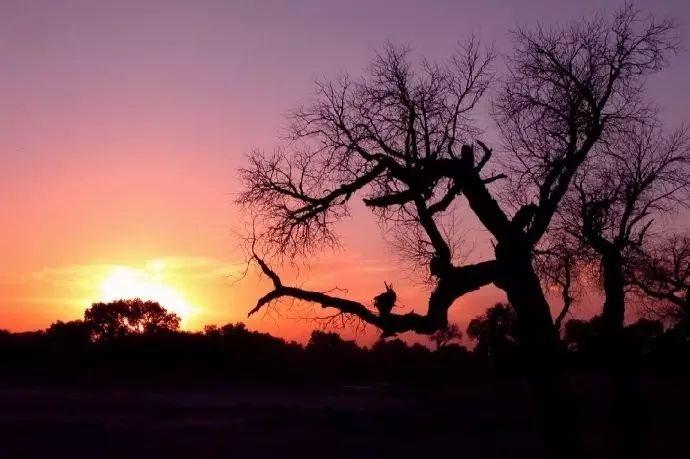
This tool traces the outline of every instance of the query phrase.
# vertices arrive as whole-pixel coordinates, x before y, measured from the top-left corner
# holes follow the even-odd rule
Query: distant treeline
[[[396,382],[424,384],[465,381],[496,377],[519,377],[519,343],[516,319],[512,307],[498,303],[470,322],[466,334],[476,344],[471,351],[457,343],[462,334],[454,324],[430,337],[434,349],[418,344],[410,345],[398,338],[379,339],[372,347],[362,347],[336,333],[314,330],[306,346],[248,329],[241,323],[206,327],[203,332],[179,331],[179,318],[156,303],[137,300],[124,300],[107,304],[97,303],[86,311],[84,320],[54,323],[47,330],[15,333],[0,330],[0,383],[27,382],[126,383],[149,382],[173,383],[216,382],[232,384],[275,385],[320,383],[334,381],[346,384]],[[641,369],[652,368],[685,375],[690,354],[690,326],[683,320],[665,328],[661,322],[642,319],[625,329],[626,358]],[[599,354],[600,319],[596,317],[590,321],[572,320],[564,326],[563,351],[571,368],[598,370],[603,366]]]

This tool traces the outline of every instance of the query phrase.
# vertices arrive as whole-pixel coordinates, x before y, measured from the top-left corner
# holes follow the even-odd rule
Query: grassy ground
[[[526,387],[517,383],[486,383],[410,391],[363,387],[339,387],[267,389],[225,388],[175,390],[163,388],[7,388],[0,390],[0,458],[183,458],[187,459],[237,457],[262,458],[282,457],[315,458],[420,458],[438,455],[468,458],[540,458],[539,436],[534,426],[531,403]],[[648,457],[671,458],[688,457],[688,389],[682,385],[648,380],[644,389],[649,395],[644,412],[648,435],[642,442]],[[578,435],[594,457],[611,457],[606,412],[602,386],[594,380],[580,378],[572,383],[578,395]]]

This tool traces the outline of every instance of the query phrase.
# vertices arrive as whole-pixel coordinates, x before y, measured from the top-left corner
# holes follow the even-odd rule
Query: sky
[[[510,30],[518,25],[562,22],[618,7],[623,2],[579,1],[347,1],[147,1],[1,0],[0,5],[0,286],[0,328],[20,331],[45,327],[54,321],[79,318],[89,303],[114,299],[120,293],[152,296],[182,315],[185,329],[198,329],[207,324],[244,320],[250,327],[304,342],[314,324],[302,314],[270,314],[246,320],[246,313],[268,286],[253,274],[241,278],[244,267],[236,236],[244,218],[232,202],[240,187],[236,173],[250,150],[277,146],[287,111],[311,96],[315,79],[347,72],[357,76],[385,41],[411,45],[416,55],[440,60],[472,32],[504,54],[510,51]],[[307,286],[347,288],[350,296],[365,301],[383,289],[383,280],[393,282],[405,308],[424,309],[425,290],[405,271],[394,266],[395,256],[381,239],[374,220],[357,208],[353,220],[342,223],[343,250],[322,255],[299,273],[298,281]],[[690,96],[687,89],[690,57],[686,52],[675,58],[670,69],[650,80],[650,95],[664,110],[664,121],[674,126],[690,119]],[[684,46],[690,49],[690,1],[637,1],[642,10],[679,21]],[[486,288],[458,300],[451,317],[462,324],[502,297],[494,288]]]

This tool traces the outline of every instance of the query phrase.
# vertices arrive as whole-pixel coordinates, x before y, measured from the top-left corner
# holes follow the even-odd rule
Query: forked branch
[[[447,325],[447,312],[454,300],[463,294],[477,289],[492,282],[495,274],[495,263],[491,261],[456,268],[448,274],[446,281],[441,280],[430,297],[427,313],[423,315],[415,312],[400,314],[394,313],[378,314],[363,303],[317,291],[284,285],[281,279],[266,263],[260,256],[253,252],[252,257],[262,271],[273,282],[273,289],[258,300],[256,306],[248,313],[249,317],[271,303],[284,297],[315,303],[325,308],[334,308],[345,314],[352,315],[379,328],[386,336],[409,331],[424,334],[431,334]]]

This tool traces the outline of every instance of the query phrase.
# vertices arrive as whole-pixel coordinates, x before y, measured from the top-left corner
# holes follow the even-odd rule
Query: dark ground
[[[498,458],[540,457],[539,437],[534,426],[530,400],[524,385],[516,383],[478,383],[432,389],[396,389],[385,387],[260,388],[190,388],[173,390],[162,388],[124,388],[6,387],[0,390],[0,458],[172,458],[288,457],[311,458],[423,458],[427,457]],[[649,394],[644,421],[649,435],[642,443],[647,457],[672,458],[689,457],[688,388],[682,384],[656,381],[644,382],[644,392]],[[605,401],[590,394],[603,393],[601,385],[591,378],[573,379],[573,387],[579,395],[578,435],[593,457],[610,457],[606,427]]]

